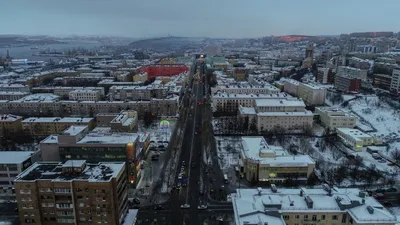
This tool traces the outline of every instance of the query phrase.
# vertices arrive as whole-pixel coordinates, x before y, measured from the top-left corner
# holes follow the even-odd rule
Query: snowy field
[[[154,141],[154,143],[160,143],[164,141],[170,141],[170,138],[172,133],[175,128],[176,124],[176,121],[172,120],[170,122],[169,120],[170,126],[170,127],[167,131],[161,130],[159,125],[160,121],[154,121],[149,127],[145,127],[143,123],[143,121],[138,121],[138,131],[144,133],[150,134],[150,137],[151,141]]]
[[[400,111],[394,109],[384,102],[379,100],[377,96],[369,96],[367,97],[363,97],[349,102],[348,108],[352,110],[359,115],[365,120],[369,122],[377,130],[376,134],[384,140],[389,138],[396,137],[400,134]]]
[[[239,165],[239,154],[242,147],[241,142],[240,143],[241,139],[240,137],[221,137],[217,136],[219,137],[215,137],[217,146],[218,158],[220,168],[226,173],[229,169],[233,169],[234,167]]]

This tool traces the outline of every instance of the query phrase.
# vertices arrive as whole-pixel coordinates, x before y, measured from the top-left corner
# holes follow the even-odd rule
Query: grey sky
[[[400,0],[386,0],[382,1],[368,0],[246,0],[103,0],[4,0],[0,8],[0,34],[7,34],[91,35],[107,35],[137,37],[164,36],[169,34],[180,36],[237,37],[254,37],[270,35],[297,34],[315,35],[320,34],[336,34],[360,31],[400,31],[399,14]]]

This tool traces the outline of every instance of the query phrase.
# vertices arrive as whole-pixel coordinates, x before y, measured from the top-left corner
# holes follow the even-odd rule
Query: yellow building
[[[243,164],[243,168],[242,170],[245,174],[246,181],[268,181],[272,183],[277,183],[285,181],[289,178],[301,182],[306,182],[308,178],[312,173],[315,167],[315,162],[307,155],[297,155],[299,156],[290,155],[281,147],[268,145],[264,137],[242,137],[242,146],[241,157]]]
[[[238,225],[248,224],[279,225],[365,225],[369,224],[380,225],[392,225],[396,224],[396,217],[386,209],[374,198],[356,188],[348,188],[344,189],[334,188],[324,185],[324,188],[308,189],[304,188],[298,189],[278,189],[275,185],[271,185],[271,189],[238,189],[232,198],[232,202],[234,210],[235,224]]]
[[[145,72],[141,72],[143,73],[140,73],[133,75],[133,82],[146,82],[144,81],[148,80],[148,74]]]
[[[10,134],[18,132],[22,130],[22,117],[20,116],[9,114],[5,115],[1,115],[0,118],[0,137],[4,137],[2,136],[7,132]]]

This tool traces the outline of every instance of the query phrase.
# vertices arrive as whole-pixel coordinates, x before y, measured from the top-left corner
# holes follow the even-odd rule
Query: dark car
[[[161,205],[156,205],[155,207],[154,205],[154,210],[162,210],[165,208]]]
[[[386,207],[393,207],[393,203],[386,201],[382,204]]]
[[[133,201],[135,204],[140,204],[140,200],[138,198],[134,198]]]
[[[196,163],[194,162],[192,162],[191,165],[192,168],[195,168],[196,167]]]
[[[389,188],[385,191],[388,192],[397,192],[397,189],[393,187]]]

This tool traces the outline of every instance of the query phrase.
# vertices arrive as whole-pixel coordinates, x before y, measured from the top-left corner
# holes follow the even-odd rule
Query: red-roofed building
[[[143,67],[140,70],[140,72],[145,72],[148,74],[148,78],[160,76],[172,76],[177,75],[186,71],[189,71],[190,69],[187,65],[181,64],[153,64],[155,65],[151,65]]]

